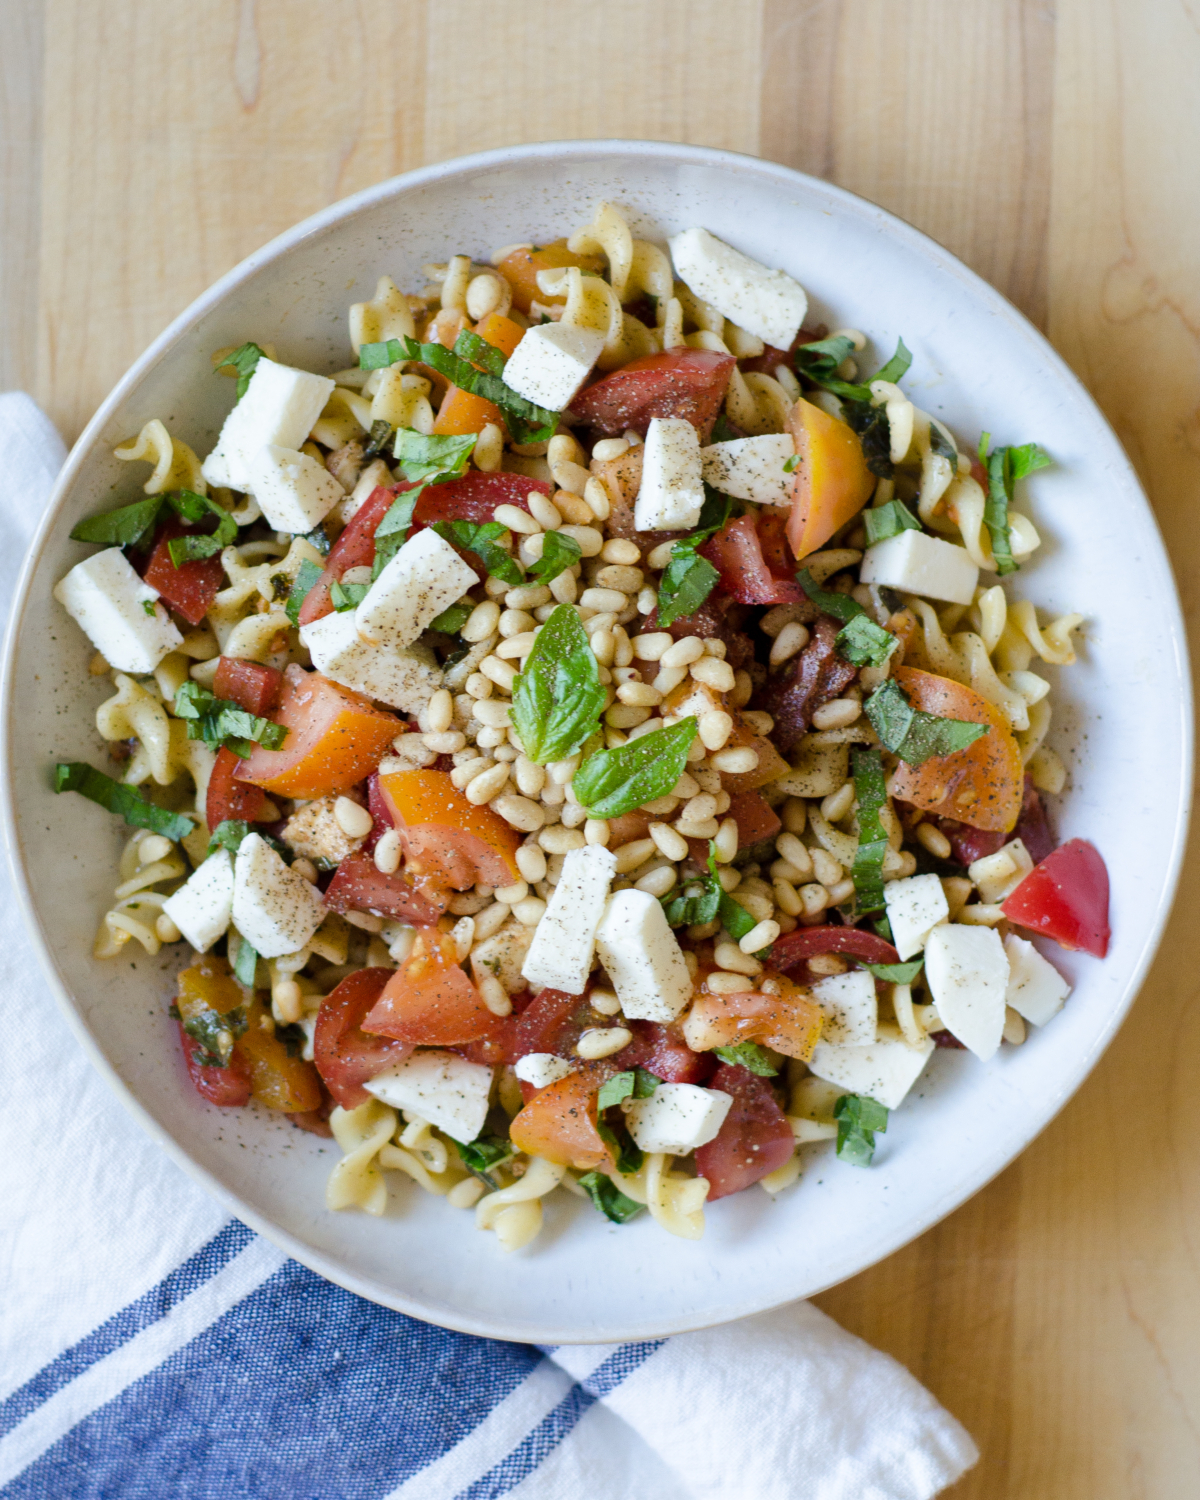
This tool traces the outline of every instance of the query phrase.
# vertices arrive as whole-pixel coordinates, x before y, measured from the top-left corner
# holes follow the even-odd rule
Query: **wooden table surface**
[[[502,144],[568,137],[649,137],[725,147],[791,164],[863,194],[931,233],[1002,290],[1046,331],[1104,407],[1148,487],[1193,617],[1200,543],[1194,516],[1200,488],[1200,14],[1194,0],[452,0],[0,0],[0,387],[32,391],[71,440],[118,376],[172,317],[217,277],[282,229],[336,199],[416,165]],[[1079,1095],[1016,1164],[949,1219],[888,1261],[818,1299],[840,1323],[902,1359],[975,1433],[983,1461],[952,1493],[961,1500],[1179,1500],[1200,1490],[1200,1134],[1197,1130],[1198,981],[1180,957],[1200,910],[1195,840],[1163,951],[1126,1027]]]

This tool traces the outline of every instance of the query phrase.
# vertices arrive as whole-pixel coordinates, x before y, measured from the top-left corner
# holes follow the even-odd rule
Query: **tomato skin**
[[[707,442],[726,393],[736,361],[733,356],[713,351],[684,348],[638,358],[591,385],[574,397],[570,408],[579,421],[603,436],[618,436],[630,427],[645,436],[652,418],[683,418],[699,430],[702,443]]]
[[[266,800],[265,794],[261,788],[238,778],[239,774],[248,764],[227,747],[222,747],[217,754],[207,791],[206,804],[206,820],[210,831],[215,830],[221,822],[231,819],[252,822],[260,820]]]
[[[426,769],[380,775],[378,784],[394,826],[400,831],[408,868],[421,886],[466,889],[480,881],[500,888],[521,878],[514,858],[520,836],[489,807],[472,805],[461,790],[453,785],[448,772]]]
[[[786,529],[796,559],[802,559],[817,550],[864,507],[874,488],[875,478],[867,467],[859,439],[850,427],[827,414],[820,408],[801,398],[794,405],[789,422],[797,453],[791,512]]]
[[[704,987],[694,1001],[684,1025],[684,1033],[697,1048],[712,1048],[730,1046],[746,1040],[760,1042],[795,1059],[808,1062],[820,1037],[823,1013],[809,992],[780,975],[772,975],[775,992],[761,990],[736,992],[731,994],[711,994]]]
[[[1045,808],[1031,778],[1026,774],[1023,800],[1020,816],[1010,835],[1000,831],[990,831],[973,828],[956,820],[936,817],[932,819],[951,842],[953,859],[965,867],[976,861],[999,851],[1010,838],[1022,840],[1035,865],[1046,858],[1055,848],[1055,842],[1050,829]]]
[[[176,569],[169,552],[169,542],[182,536],[203,534],[203,528],[186,525],[177,517],[171,516],[157,528],[155,543],[143,575],[145,581],[157,590],[166,605],[178,613],[191,625],[199,626],[224,582],[224,570],[219,556],[184,563]]]
[[[277,669],[260,663],[221,656],[214,679],[213,691],[216,697],[235,702],[238,706],[255,715],[266,716],[277,707],[283,683],[283,674]]]
[[[403,1061],[413,1051],[410,1045],[391,1039],[365,1034],[361,1024],[377,1002],[394,971],[386,968],[367,968],[348,975],[322,1003],[315,1027],[313,1047],[315,1066],[339,1105],[346,1109],[356,1108],[371,1097],[362,1084],[390,1065]]]
[[[767,1080],[740,1066],[722,1065],[713,1076],[708,1087],[731,1095],[734,1101],[716,1139],[695,1151],[696,1169],[710,1184],[709,1203],[746,1189],[783,1165],[793,1155],[796,1143],[790,1124],[777,1103]]]
[[[399,492],[412,486],[378,486],[357,509],[331,549],[322,575],[304,599],[298,614],[298,621],[301,626],[314,622],[332,611],[330,589],[351,567],[372,565],[374,555],[374,537],[376,529]]]
[[[247,1008],[247,1029],[235,1046],[234,1057],[243,1059],[250,1073],[252,1098],[267,1108],[290,1114],[306,1114],[321,1109],[323,1098],[320,1077],[314,1065],[297,1056],[289,1055],[286,1045],[275,1034],[270,1017],[256,999]]]
[[[732,520],[700,549],[701,554],[718,569],[721,576],[719,587],[730,597],[741,603],[763,605],[800,602],[805,596],[799,584],[792,577],[776,577],[767,566],[754,519],[747,515]]]
[[[613,1058],[596,1062],[584,1063],[577,1071],[537,1092],[510,1123],[510,1137],[518,1150],[585,1171],[613,1168],[611,1153],[597,1132],[597,1096],[601,1085],[623,1069]]]
[[[842,927],[825,924],[796,930],[777,939],[772,949],[772,964],[784,973],[816,956],[830,953],[843,954],[871,964],[898,964],[900,960],[896,949],[879,936],[851,927]]]
[[[1111,935],[1109,916],[1109,877],[1103,857],[1091,842],[1073,838],[1044,858],[1001,905],[1007,919],[1036,933],[1052,938],[1066,949],[1083,951],[1102,959],[1106,956]]]
[[[189,1076],[197,1092],[208,1102],[220,1107],[240,1107],[250,1103],[251,1089],[249,1070],[244,1060],[235,1051],[227,1067],[205,1066],[196,1061],[197,1044],[184,1030],[182,1023],[178,1023],[180,1041]]]
[[[325,904],[334,912],[363,911],[415,925],[435,925],[442,909],[418,890],[399,873],[386,874],[377,868],[371,855],[363,849],[351,854],[341,861],[325,893]]]
[[[540,291],[536,279],[538,271],[568,267],[577,267],[599,271],[604,270],[604,261],[601,257],[577,254],[569,250],[566,240],[559,240],[537,248],[521,248],[513,250],[496,264],[496,268],[511,285],[513,304],[520,312],[529,315],[533,300],[548,304],[565,304],[565,297],[550,297]]]
[[[626,1022],[633,1035],[633,1041],[615,1057],[623,1069],[641,1067],[665,1082],[701,1084],[712,1074],[716,1060],[708,1053],[698,1053],[689,1048],[678,1023],[665,1024],[641,1020]]]
[[[455,942],[435,927],[418,927],[413,947],[403,966],[390,977],[378,1000],[362,1022],[363,1031],[414,1045],[449,1046],[472,1041],[486,1034],[495,1018],[483,1003],[479,993],[458,964]]]

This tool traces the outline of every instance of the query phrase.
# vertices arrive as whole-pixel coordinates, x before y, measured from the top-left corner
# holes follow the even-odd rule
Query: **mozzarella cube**
[[[867,970],[858,969],[842,974],[828,977],[811,986],[811,992],[826,1015],[821,1036],[824,1041],[843,1046],[868,1046],[875,1041],[878,1015],[877,998],[874,978]]]
[[[860,569],[860,582],[881,585],[935,599],[965,605],[972,602],[980,571],[964,548],[907,528],[893,536],[866,549]]]
[[[415,1114],[457,1141],[465,1144],[475,1140],[483,1130],[488,1110],[493,1068],[466,1060],[453,1052],[429,1049],[418,1051],[402,1062],[390,1066],[363,1084],[365,1089],[386,1104]]]
[[[534,929],[513,918],[506,922],[492,937],[478,944],[472,949],[470,957],[472,971],[477,984],[486,974],[496,978],[509,995],[525,990],[526,986],[521,970],[534,935]]]
[[[356,627],[360,636],[370,644],[400,650],[410,646],[438,615],[457,601],[478,582],[475,573],[437,532],[428,527],[408,540],[382,570],[357,608]]]
[[[676,1018],[692,995],[691,975],[659,901],[645,892],[630,888],[619,891],[610,897],[596,935],[597,952],[619,998],[626,1018],[668,1023]]]
[[[531,328],[526,332],[505,364],[502,378],[509,388],[530,402],[553,411],[560,411],[566,408],[590,372],[604,345],[605,334],[596,330],[552,322]]]
[[[923,1071],[935,1048],[933,1041],[927,1040],[918,1047],[911,1046],[898,1035],[881,1034],[872,1045],[860,1047],[839,1046],[824,1041],[818,1042],[809,1065],[812,1074],[848,1092],[868,1096],[891,1110],[898,1107]]]
[[[924,874],[888,882],[884,886],[885,907],[892,932],[893,942],[901,960],[910,959],[922,950],[931,931],[940,923],[948,920],[949,908],[939,877],[934,874]]]
[[[600,845],[591,845],[567,852],[557,886],[537,926],[521,971],[533,989],[552,988],[578,996],[584,992],[594,961],[597,929],[604,915],[616,862],[614,853]]]
[[[578,1070],[572,1063],[551,1053],[532,1053],[520,1058],[515,1065],[514,1072],[518,1079],[538,1089],[542,1089],[568,1076]]]
[[[1005,1002],[1026,1020],[1038,1026],[1046,1024],[1061,1008],[1070,991],[1070,985],[1057,969],[1043,956],[1031,942],[1012,934],[1003,941],[1010,970]]]
[[[939,1016],[953,1035],[984,1061],[990,1059],[998,1049],[1002,1037],[1009,980],[1009,962],[999,935],[993,929],[955,924],[934,928],[925,946],[925,974]]]
[[[791,502],[795,476],[784,469],[785,464],[796,457],[795,442],[789,434],[766,434],[711,444],[701,450],[703,479],[725,494],[754,503],[779,506]]]
[[[659,1083],[652,1095],[634,1102],[625,1113],[625,1123],[641,1151],[683,1155],[710,1142],[717,1136],[733,1103],[733,1097],[722,1091],[684,1083]]]
[[[210,855],[196,868],[183,885],[163,903],[162,910],[197,952],[203,953],[225,934],[231,920],[234,886],[233,860],[228,850],[221,848]]]
[[[262,448],[273,445],[298,451],[311,431],[336,385],[334,380],[280,364],[264,356],[259,359],[246,390],[224,422],[217,444],[201,466],[207,483],[249,492],[252,487],[252,461]]]
[[[243,839],[235,858],[232,903],[232,920],[239,933],[264,958],[274,958],[297,952],[307,944],[328,914],[320,891],[287,865],[276,851],[256,832]]]
[[[252,455],[248,465],[248,485],[268,524],[277,531],[296,533],[309,532],[322,521],[335,504],[345,499],[345,493],[337,479],[312,456],[277,444],[267,444]]]
[[[989,904],[999,904],[1007,898],[1033,869],[1033,861],[1022,840],[1014,839],[994,854],[975,861],[968,868],[968,874],[977,887],[982,901]]]
[[[179,646],[183,638],[162,605],[158,604],[159,593],[141,579],[118,546],[99,552],[76,565],[54,588],[54,595],[112,668],[125,672],[145,674],[153,671],[167,654]]]
[[[681,418],[652,418],[646,435],[641,483],[635,506],[635,528],[640,531],[691,529],[698,522],[704,499],[703,479],[698,432],[691,422]]]
[[[300,637],[318,671],[336,682],[395,708],[414,714],[421,713],[443,681],[432,652],[421,646],[402,651],[369,644],[358,634],[355,611],[332,613],[301,628]]]
[[[778,349],[788,350],[799,332],[807,310],[807,297],[803,288],[783,271],[769,269],[723,242],[704,229],[696,226],[672,237],[669,242],[673,264],[680,279],[699,297],[710,304],[732,322]]]

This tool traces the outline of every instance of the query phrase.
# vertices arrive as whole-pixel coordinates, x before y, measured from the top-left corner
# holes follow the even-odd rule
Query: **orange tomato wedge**
[[[512,355],[526,330],[514,321],[499,313],[492,313],[479,322],[475,331],[480,337],[500,350],[507,357]]]
[[[872,492],[876,480],[867,467],[859,438],[848,425],[835,419],[811,403],[800,398],[793,409],[789,423],[798,453],[787,536],[798,561],[821,547],[840,528],[864,507]]]
[[[318,1073],[314,1065],[297,1056],[290,1056],[284,1043],[276,1036],[270,1016],[256,999],[247,1008],[248,1028],[236,1044],[235,1053],[247,1063],[250,1073],[252,1097],[267,1108],[288,1113],[306,1113],[320,1108],[323,1097]]]
[[[521,878],[514,856],[521,836],[487,806],[475,806],[452,782],[447,772],[428,769],[384,774],[379,777],[380,788],[404,845],[407,871],[422,881],[463,890],[479,882],[497,887],[511,885]]]
[[[597,1094],[603,1083],[620,1071],[619,1063],[607,1060],[585,1065],[577,1071],[539,1091],[510,1122],[510,1138],[518,1150],[584,1171],[611,1169],[615,1165],[608,1148],[597,1131]]]
[[[439,408],[432,431],[437,435],[458,435],[481,432],[488,422],[503,427],[503,416],[496,405],[482,397],[451,385]],[[492,313],[480,322],[474,332],[509,357],[526,331],[518,324],[503,315]]]
[[[1008,723],[999,710],[969,688],[950,679],[913,668],[900,667],[891,674],[914,707],[937,716],[988,725],[989,731],[963,750],[930,759],[917,768],[901,762],[890,780],[890,795],[928,811],[984,830],[1007,832],[1015,827],[1023,800],[1024,770],[1020,749]]]
[[[415,942],[402,967],[389,979],[378,1000],[361,1023],[363,1032],[390,1037],[412,1045],[453,1045],[479,1039],[496,1021],[458,962],[456,944],[452,938],[435,927],[418,927]]]
[[[521,313],[528,314],[533,300],[549,304],[565,304],[565,297],[548,297],[539,290],[536,279],[538,271],[573,266],[602,272],[605,265],[604,257],[576,255],[568,249],[566,240],[559,240],[534,249],[523,248],[514,249],[497,264],[496,268],[511,285],[514,305]]]
[[[778,992],[751,991],[728,994],[711,994],[703,990],[695,999],[683,1024],[684,1036],[692,1050],[705,1051],[749,1040],[760,1042],[790,1057],[805,1061],[810,1059],[821,1032],[823,1013],[808,991],[780,975],[763,975],[773,980]]]

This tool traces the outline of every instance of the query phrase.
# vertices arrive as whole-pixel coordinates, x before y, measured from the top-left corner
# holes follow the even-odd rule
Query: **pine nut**
[[[614,852],[616,861],[615,873],[623,875],[632,872],[657,852],[657,846],[651,837],[631,841],[618,847]]]
[[[672,789],[670,795],[679,801],[686,801],[697,795],[702,789],[698,781],[685,771]],[[703,788],[704,791],[710,788]]]
[[[523,879],[508,886],[496,889],[494,893],[496,901],[512,906],[524,899],[529,893],[529,883]]]
[[[632,643],[623,627],[618,624],[613,626],[613,634],[615,643],[614,666],[620,669],[628,669],[633,659]]]
[[[627,596],[636,595],[645,582],[643,571],[638,567],[614,564],[610,564],[599,570],[595,577],[594,582],[599,588],[617,591]]]
[[[648,615],[655,609],[657,602],[657,596],[654,588],[647,586],[639,592],[636,605],[638,613],[642,615]]]
[[[889,849],[884,857],[883,874],[885,880],[902,878],[906,878],[914,873],[916,868],[916,860],[914,855],[906,850],[899,852]]]
[[[771,666],[779,665],[797,655],[807,646],[810,636],[808,629],[803,624],[793,621],[784,625],[772,643],[769,659]]]
[[[495,472],[499,470],[502,462],[504,445],[504,430],[495,423],[484,423],[472,453],[472,458],[476,468],[483,472]]]
[[[662,571],[669,565],[674,544],[671,540],[657,545],[648,555],[647,562],[650,567],[657,571]]]
[[[720,823],[714,839],[717,863],[727,864],[733,859],[737,851],[739,842],[739,835],[736,819],[727,818]]]
[[[618,614],[626,608],[628,603],[627,596],[622,591],[603,587],[592,587],[584,590],[579,601],[581,607],[601,612],[609,611]]]
[[[498,795],[509,779],[510,765],[504,762],[498,762],[472,780],[464,790],[467,800],[474,805],[482,805],[488,803]]]
[[[961,924],[994,927],[1002,920],[1004,914],[1001,906],[997,904],[979,903],[971,905],[965,905],[958,914],[957,921]]]
[[[640,660],[655,662],[660,660],[664,652],[670,648],[674,639],[669,632],[660,631],[640,634],[633,639],[634,656]]]
[[[586,471],[581,470],[576,466],[573,472],[577,482],[572,488],[558,488],[553,497],[554,504],[569,524],[590,525],[593,519],[593,512],[581,495],[587,480]]]
[[[689,800],[682,810],[680,815],[682,819],[692,822],[702,822],[710,820],[716,813],[716,798],[711,793],[700,792]]]
[[[587,820],[587,811],[581,804],[568,800],[562,808],[561,823],[568,828],[580,828]]]
[[[611,630],[617,625],[617,615],[610,610],[597,613],[589,613],[582,623],[586,634],[590,637],[600,630]]]
[[[740,668],[735,674],[735,688],[728,700],[729,707],[737,709],[743,708],[753,695],[754,685],[749,673]]]
[[[518,671],[509,661],[503,660],[495,655],[488,655],[480,664],[480,672],[504,691],[510,693]]]
[[[719,831],[719,824],[715,818],[691,821],[682,818],[675,821],[674,829],[686,839],[715,839]]]
[[[727,653],[726,643],[718,638],[704,638],[704,646],[706,655],[711,656],[724,660]]]
[[[855,889],[853,879],[846,878],[829,888],[829,904],[833,906],[840,905],[854,897]]]
[[[747,774],[758,767],[758,752],[749,746],[737,746],[720,750],[712,756],[711,763],[716,770],[727,774]]]
[[[293,861],[291,868],[310,884],[316,885],[318,877],[318,873],[314,864],[306,858],[301,857]]]
[[[679,861],[688,857],[689,847],[685,839],[667,824],[659,822],[649,824],[648,833],[659,851],[669,860]]]
[[[138,862],[140,866],[156,863],[169,857],[173,849],[172,842],[163,835],[147,834],[141,840],[137,847]]]
[[[534,884],[546,878],[546,860],[544,851],[536,844],[525,844],[516,850],[515,861],[522,875],[530,884]]]
[[[733,668],[726,662],[714,656],[706,654],[692,663],[691,674],[693,679],[721,693],[732,691],[735,685],[735,674]]]
[[[348,797],[341,796],[336,799],[334,806],[334,819],[348,838],[357,839],[365,838],[371,831],[374,822],[369,811]]]
[[[504,597],[506,608],[516,610],[530,610],[550,602],[552,597],[548,588],[542,585],[528,585],[508,590]]]
[[[916,837],[923,847],[935,857],[941,859],[948,859],[952,852],[951,843],[944,833],[933,824],[923,821],[916,827]]]
[[[383,833],[376,844],[373,857],[376,868],[382,873],[392,875],[399,869],[402,851],[401,836],[397,829],[391,828]]]
[[[713,956],[718,966],[727,971],[754,976],[762,972],[763,966],[748,950],[741,949],[737,944],[731,941],[722,941],[715,944]]]
[[[655,677],[653,685],[664,695],[669,694],[686,679],[688,672],[687,666],[677,667],[668,667],[663,664]]]
[[[773,890],[777,906],[787,915],[794,917],[799,916],[804,910],[803,905],[796,888],[789,880],[777,877],[773,882]]]
[[[540,492],[531,490],[527,498],[531,514],[538,523],[547,531],[559,529],[563,523],[563,517],[550,499]]]
[[[536,763],[522,753],[518,756],[514,766],[515,779],[520,792],[527,797],[535,797],[539,795],[545,783],[546,777],[545,767]]]
[[[294,1024],[299,1018],[301,1013],[302,995],[299,984],[293,979],[282,979],[272,987],[272,1007],[281,1022],[286,1025]]]
[[[781,880],[794,884],[798,884],[805,878],[805,874],[786,859],[778,858],[770,864],[769,873],[773,882]]]
[[[383,920],[371,913],[360,911],[349,911],[344,914],[344,920],[351,925],[369,933],[375,934],[381,932],[383,927]]]
[[[631,445],[624,437],[616,438],[602,439],[593,446],[592,453],[593,462],[606,462],[625,453]]]
[[[807,823],[807,803],[801,798],[790,796],[784,804],[781,815],[784,826],[787,831],[797,835],[803,833]]]
[[[600,521],[608,520],[610,514],[611,504],[608,494],[603,482],[595,478],[589,478],[584,490],[584,498],[594,517]]]
[[[842,865],[822,847],[816,847],[811,850],[812,865],[818,881],[827,888],[835,885],[842,880],[844,873]]]
[[[522,925],[534,928],[540,921],[545,912],[547,904],[541,897],[529,896],[512,908],[513,914]]]
[[[469,643],[477,643],[484,640],[496,631],[500,615],[499,604],[490,599],[475,606],[459,633],[463,640]]]
[[[661,865],[636,881],[636,888],[657,898],[665,896],[676,884],[677,874],[672,865]]]
[[[632,1032],[626,1027],[614,1027],[610,1028],[591,1028],[583,1032],[576,1047],[577,1055],[586,1060],[598,1060],[620,1051],[629,1045],[632,1040]]]
[[[554,600],[559,603],[574,603],[577,597],[578,589],[577,579],[571,569],[566,569],[552,580],[549,585]]]
[[[755,734],[765,737],[770,735],[774,728],[774,719],[770,714],[763,711],[747,710],[742,715],[743,721]]]
[[[688,636],[676,642],[664,652],[660,660],[663,666],[670,668],[688,666],[698,661],[704,654],[703,639],[695,636]]]
[[[533,631],[536,623],[533,616],[525,610],[505,609],[501,615],[498,624],[499,633],[502,638],[509,639]]]
[[[706,749],[710,752],[719,751],[725,746],[733,730],[733,721],[731,716],[723,710],[714,709],[706,711],[699,716],[697,723],[699,736]]]
[[[855,787],[853,781],[847,781],[838,791],[828,795],[822,800],[821,809],[822,816],[830,823],[838,823],[849,814],[855,797]]]
[[[466,680],[465,689],[468,696],[477,700],[488,699],[492,695],[493,684],[488,679],[478,672],[473,672]]]
[[[637,727],[649,718],[651,711],[649,707],[634,706],[618,702],[606,710],[604,717],[607,724],[615,728],[627,730]]]
[[[565,786],[572,780],[581,762],[581,755],[577,754],[566,759],[549,763],[546,769],[551,780],[558,785]]]
[[[847,727],[855,722],[861,715],[861,704],[853,699],[834,699],[817,709],[812,716],[813,729],[822,730]]]
[[[572,850],[584,847],[586,840],[580,829],[570,829],[558,824],[542,828],[537,841],[548,854],[564,854]]]
[[[1025,1041],[1026,1035],[1025,1022],[1018,1012],[1007,1006],[1002,1034],[1003,1039],[1013,1045],[1019,1045]]]
[[[453,702],[450,692],[442,687],[433,693],[426,710],[428,731],[438,735],[449,731],[453,724]]]
[[[507,700],[487,699],[476,702],[473,712],[474,719],[490,728],[507,728],[510,723],[510,704]]]
[[[752,955],[774,943],[780,935],[780,925],[772,919],[767,919],[760,922],[739,940],[739,947],[743,953]]]
[[[511,1014],[512,1008],[511,1000],[498,978],[490,974],[485,974],[477,981],[477,987],[486,1008],[494,1015],[501,1017]]]
[[[458,789],[463,790],[476,777],[491,767],[493,762],[490,756],[475,755],[474,757],[455,767],[450,774],[451,783]]]
[[[608,820],[589,818],[584,825],[585,842],[589,845],[607,846],[610,833]]]
[[[741,884],[742,876],[740,871],[729,865],[725,865],[718,872],[718,878],[724,892],[729,895]]]
[[[598,629],[590,635],[590,647],[597,661],[604,666],[612,665],[615,655],[616,641],[611,629]]]
[[[507,792],[490,799],[490,807],[511,826],[523,832],[535,832],[543,827],[545,820],[545,812],[539,804],[526,797]]]
[[[454,925],[449,934],[456,947],[457,959],[459,963],[464,962],[469,955],[474,942],[475,934],[475,922],[472,916],[464,916]]]
[[[754,987],[752,978],[744,974],[718,971],[712,971],[706,976],[705,984],[710,993],[725,994],[752,991]]]
[[[626,538],[614,538],[604,543],[600,555],[603,561],[610,564],[625,566],[639,566],[641,557],[640,550],[635,542]]]
[[[601,531],[595,527],[570,525],[559,528],[563,535],[572,537],[579,544],[583,558],[589,558],[599,555],[604,539]],[[595,509],[590,495],[587,495],[588,503]]]
[[[798,893],[804,908],[805,917],[815,917],[825,910],[828,904],[828,894],[824,886],[812,882],[801,887]]]
[[[482,727],[477,731],[476,742],[480,749],[489,750],[495,750],[507,744],[507,729],[500,727]],[[493,755],[493,759],[501,758]]]
[[[155,920],[155,932],[161,943],[172,943],[178,941],[182,935],[177,926],[167,914],[161,912]]]
[[[518,506],[510,504],[503,504],[496,507],[493,515],[495,520],[518,535],[533,535],[541,529],[537,520]]]
[[[505,661],[518,660],[526,656],[531,652],[536,641],[536,634],[532,629],[523,633],[515,635],[500,642],[494,654],[495,658]]]

